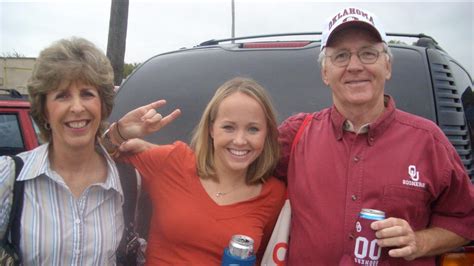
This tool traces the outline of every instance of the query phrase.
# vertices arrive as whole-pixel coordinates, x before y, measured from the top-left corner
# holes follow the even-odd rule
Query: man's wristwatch
[[[102,143],[105,148],[110,155],[111,155],[115,154],[118,150],[118,146],[119,147],[117,144],[113,143],[110,137],[110,131],[111,127],[109,127],[104,133],[102,136]]]

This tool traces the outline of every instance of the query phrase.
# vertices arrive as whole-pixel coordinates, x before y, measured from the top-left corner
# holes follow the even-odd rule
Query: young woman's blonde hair
[[[217,179],[215,168],[215,163],[213,141],[210,135],[210,128],[216,118],[220,103],[227,97],[237,92],[245,94],[256,100],[260,105],[264,112],[268,128],[263,150],[256,160],[248,168],[246,180],[247,184],[253,184],[265,181],[272,173],[278,161],[280,153],[278,139],[278,131],[275,111],[273,107],[269,96],[263,87],[253,80],[248,78],[236,77],[226,82],[218,88],[214,95],[206,107],[198,125],[195,130],[192,138],[191,145],[195,151],[197,163],[197,170],[200,177]]]
[[[73,82],[78,81],[97,87],[101,102],[101,125],[97,133],[98,137],[103,132],[107,125],[106,120],[112,111],[115,96],[113,79],[114,75],[112,67],[109,60],[104,53],[88,40],[81,38],[73,37],[69,39],[62,39],[41,51],[40,55],[36,60],[32,75],[27,84],[31,105],[31,114],[33,119],[39,128],[43,140],[48,142],[51,141],[51,133],[46,116],[46,94],[57,89],[64,84],[68,85]]]

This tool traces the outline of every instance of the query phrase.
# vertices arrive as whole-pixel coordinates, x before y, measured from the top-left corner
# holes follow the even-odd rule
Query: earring
[[[44,123],[44,128],[49,131],[50,130],[51,130],[50,124],[47,122]]]

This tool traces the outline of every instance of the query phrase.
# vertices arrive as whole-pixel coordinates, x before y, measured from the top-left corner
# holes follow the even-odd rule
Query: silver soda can
[[[229,253],[233,256],[237,257],[241,259],[246,259],[253,255],[254,253],[254,241],[251,237],[244,235],[233,235],[229,243]]]
[[[383,211],[371,209],[365,209],[365,208],[360,211],[359,217],[356,223],[356,236],[354,246],[353,260],[354,264],[367,265],[378,265],[383,259],[382,249],[378,246],[377,241],[374,230],[369,226],[372,222],[385,219],[385,214]]]

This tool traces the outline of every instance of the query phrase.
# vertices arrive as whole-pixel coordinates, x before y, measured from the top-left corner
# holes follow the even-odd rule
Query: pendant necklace
[[[224,196],[231,192],[231,191],[227,192],[216,192],[215,196],[218,198],[222,196]]]
[[[219,197],[224,196],[232,192],[233,192],[239,188],[243,186],[241,185],[238,186],[226,192],[222,192],[218,191],[215,193],[216,198],[221,198]]]

